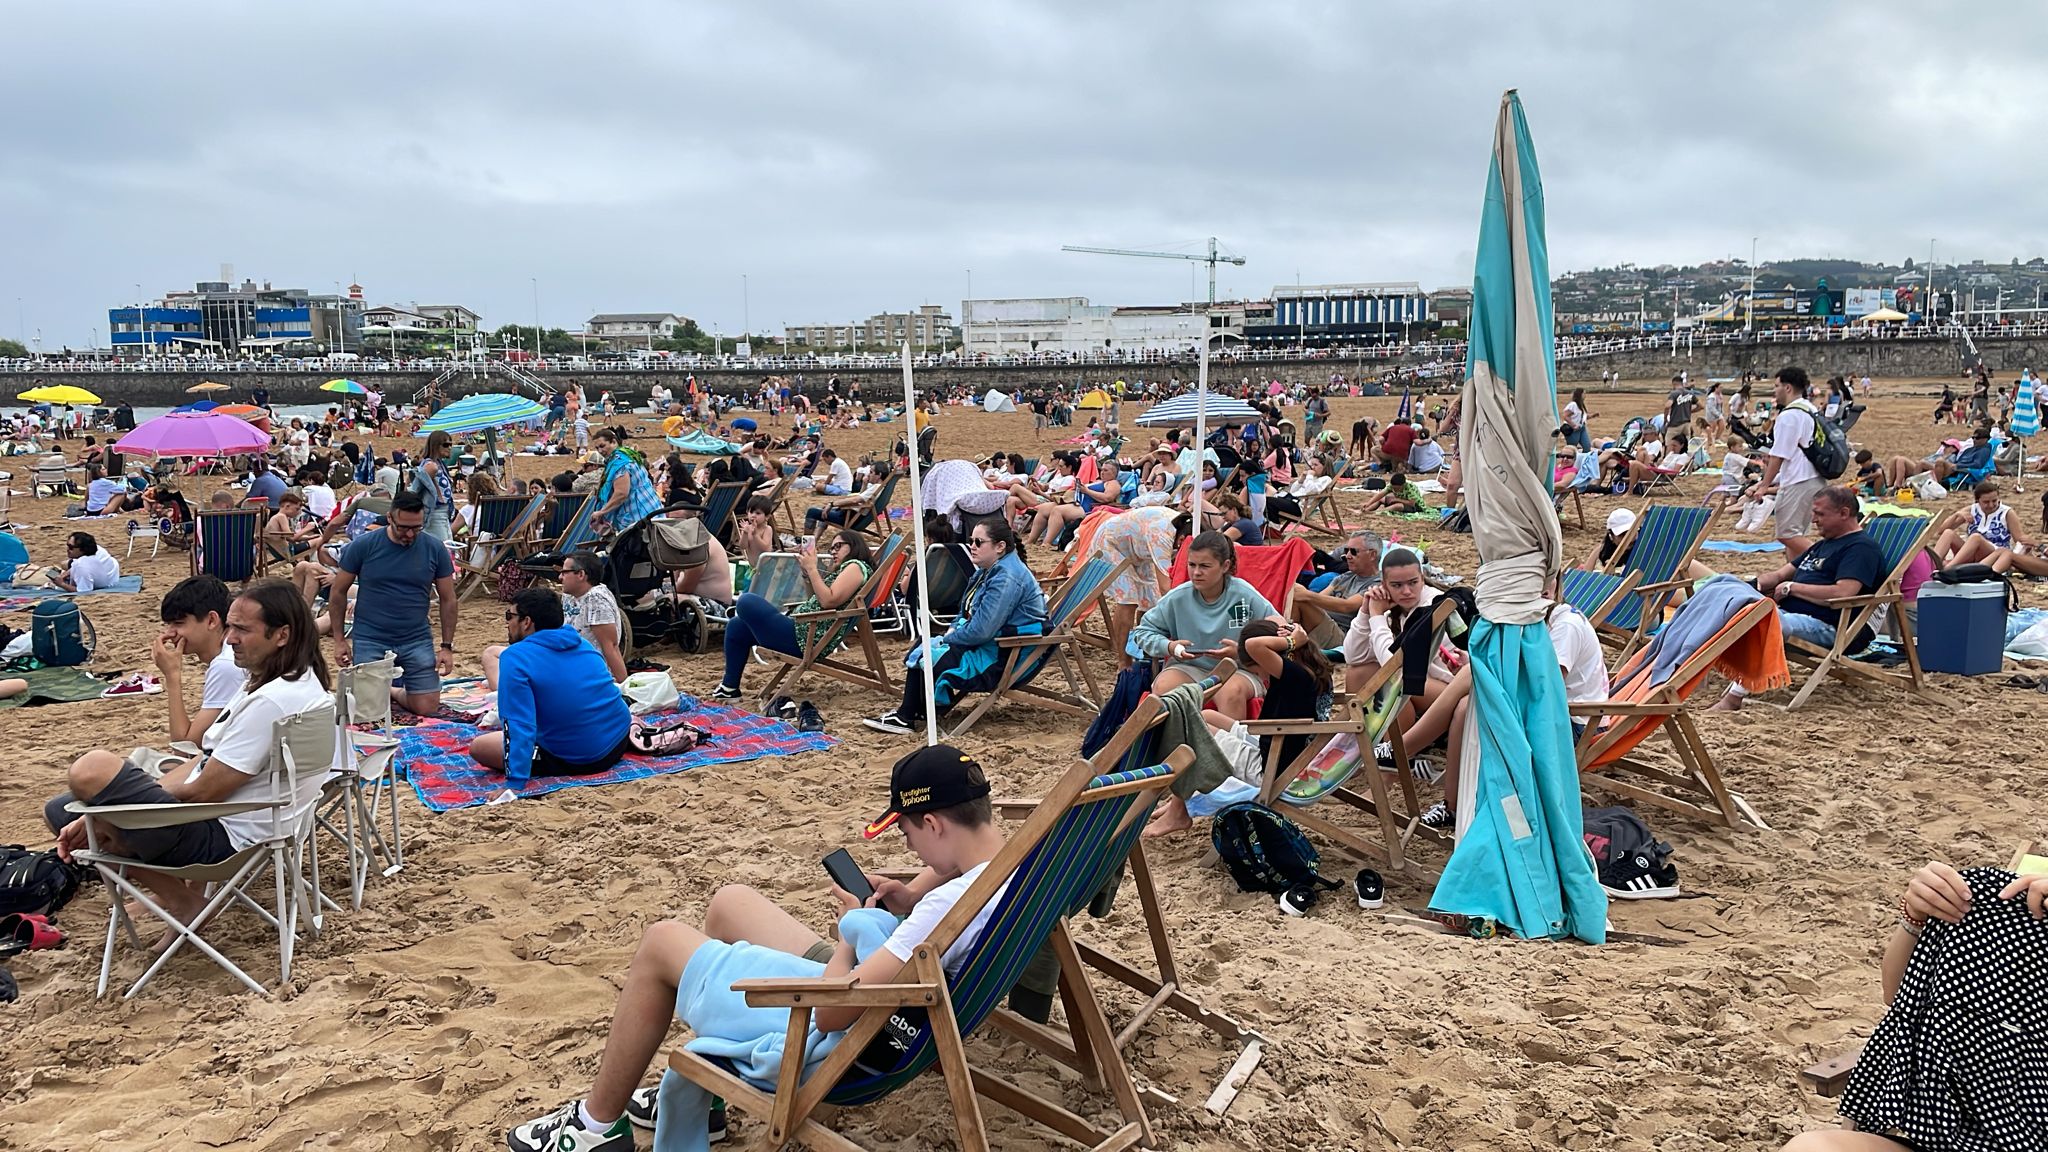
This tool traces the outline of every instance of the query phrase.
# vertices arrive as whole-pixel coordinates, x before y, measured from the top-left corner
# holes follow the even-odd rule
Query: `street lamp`
[[[1752,252],[1749,264],[1749,288],[1746,303],[1745,334],[1753,334],[1754,304],[1754,297],[1757,269],[1756,262],[1758,237],[1752,237]]]
[[[537,282],[537,277],[530,277],[532,288],[536,332],[535,359],[536,363],[540,360],[542,352],[541,345],[541,326]]]

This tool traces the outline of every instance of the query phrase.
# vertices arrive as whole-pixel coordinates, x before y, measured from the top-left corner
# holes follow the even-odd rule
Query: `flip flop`
[[[68,939],[63,931],[49,924],[47,917],[41,914],[12,913],[0,917],[0,959],[23,951],[42,950],[61,947]]]

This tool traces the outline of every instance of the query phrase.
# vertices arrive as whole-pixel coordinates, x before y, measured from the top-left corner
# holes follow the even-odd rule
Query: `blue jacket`
[[[1043,592],[1027,565],[1012,551],[993,566],[975,571],[965,592],[961,616],[940,640],[949,648],[975,647],[991,643],[999,636],[1041,633],[1047,616]]]
[[[519,790],[528,779],[537,742],[558,758],[572,762],[589,762],[609,752],[625,738],[631,726],[631,712],[600,653],[570,627],[541,630],[505,648],[500,663],[497,705],[505,733],[507,785]]]

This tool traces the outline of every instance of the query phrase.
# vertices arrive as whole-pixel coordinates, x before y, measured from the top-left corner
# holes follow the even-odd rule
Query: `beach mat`
[[[1746,542],[1730,540],[1708,540],[1701,543],[1702,550],[1707,551],[1733,553],[1758,553],[1780,551],[1785,547],[1777,541],[1763,542]]]
[[[55,588],[28,588],[9,585],[0,586],[0,595],[6,598],[0,601],[0,610],[16,610],[31,606],[38,600],[56,597],[68,597],[80,595],[115,594],[128,594],[139,593],[143,586],[143,577],[139,574],[122,575],[111,587],[86,593],[75,593]]]
[[[101,699],[110,682],[94,677],[77,667],[52,666],[21,673],[0,673],[0,678],[20,678],[29,681],[27,692],[0,701],[0,710],[42,704],[79,702]]]
[[[566,788],[603,785],[684,771],[695,767],[826,750],[837,742],[821,733],[802,733],[787,723],[730,706],[701,702],[684,694],[679,708],[651,714],[643,720],[654,725],[681,714],[710,735],[687,754],[663,757],[633,754],[609,771],[588,776],[531,779],[521,796],[528,799]],[[507,787],[504,775],[483,770],[468,754],[467,746],[480,730],[469,724],[427,723],[400,730],[396,762],[412,782],[422,803],[436,813],[482,805]]]

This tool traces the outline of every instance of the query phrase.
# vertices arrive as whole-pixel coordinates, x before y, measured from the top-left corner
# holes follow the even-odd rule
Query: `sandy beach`
[[[1797,714],[1776,694],[1738,714],[1699,717],[1730,788],[1747,797],[1773,830],[1728,832],[1652,810],[1651,825],[1674,846],[1687,899],[1614,904],[1614,927],[1660,941],[1592,946],[1450,937],[1360,911],[1340,892],[1300,920],[1201,866],[1206,829],[1150,846],[1174,945],[1191,989],[1268,1037],[1265,1061],[1223,1119],[1200,1106],[1233,1054],[1196,1027],[1165,1013],[1131,1049],[1137,1077],[1181,1101],[1151,1112],[1162,1148],[1762,1150],[1833,1119],[1833,1106],[1799,1086],[1797,1071],[1866,1034],[1879,1015],[1876,962],[1906,875],[1922,862],[2003,863],[2020,841],[2048,833],[2048,792],[2025,783],[2048,756],[2037,695],[1979,678],[1933,677],[1953,706],[1829,685]],[[888,701],[817,678],[799,690],[820,707],[839,747],[433,816],[406,795],[406,871],[372,885],[363,911],[330,917],[325,935],[302,939],[292,985],[271,999],[250,995],[200,956],[183,955],[134,1001],[92,998],[108,905],[95,884],[61,914],[71,944],[10,962],[22,990],[0,1076],[0,1148],[135,1151],[175,1146],[233,1149],[479,1150],[502,1147],[503,1130],[584,1091],[594,1073],[618,986],[644,925],[664,917],[696,918],[721,883],[755,884],[823,928],[833,906],[817,859],[843,845],[870,867],[909,863],[899,837],[861,844],[859,828],[883,804],[888,764],[912,743],[859,725]],[[168,705],[160,695],[0,712],[0,842],[47,845],[39,811],[78,752],[163,742]],[[989,769],[999,795],[1037,795],[1074,758],[1079,728],[1015,705],[997,710],[961,743]],[[186,553],[122,558],[144,592],[81,599],[99,634],[93,672],[147,670],[159,597],[188,570]],[[841,1117],[856,1138],[881,1148],[939,1148],[951,1129],[943,1086],[930,1076],[890,1104]],[[939,418],[941,457],[1052,450],[1053,433],[1034,443],[1030,417],[950,408]],[[1896,394],[1884,384],[1852,437],[1883,455],[1930,451],[1932,397]],[[1103,1103],[1015,1043],[981,1035],[969,1052],[1089,1116]],[[61,559],[65,499],[30,499],[18,460],[12,515],[37,562]],[[1128,889],[1109,919],[1078,921],[1075,934],[1128,957],[1145,954],[1143,925]],[[465,603],[457,675],[479,675],[482,646],[504,639],[497,603]],[[1378,530],[1429,542],[1435,564],[1471,576],[1472,538],[1368,517]],[[274,981],[257,920],[245,913],[223,919],[211,937]],[[1002,1109],[985,1105],[995,1145],[1019,1150],[1064,1146]],[[655,650],[685,692],[709,691],[719,658]],[[1596,395],[1596,434],[1658,405],[1652,393]],[[849,457],[886,448],[902,424],[831,433],[827,442]],[[1568,559],[1584,554],[1617,498],[1587,498],[1587,528],[1566,521]],[[1333,399],[1332,428],[1393,413],[1394,399]],[[1389,876],[1389,911],[1421,911],[1430,882]],[[2029,530],[2038,525],[2040,479],[2007,500]],[[1772,554],[1718,554],[1708,562],[1746,573],[1779,563]],[[126,517],[80,524],[121,554]],[[1137,998],[1099,983],[1116,1020]],[[1326,872],[1345,877],[1358,866],[1324,845]],[[560,462],[520,458],[517,474],[539,476]],[[1696,501],[1713,481],[1694,477],[1673,500]],[[116,959],[117,984],[141,966],[127,953]],[[2048,602],[2032,583],[2020,586],[2027,607]],[[1444,852],[1424,846],[1420,863],[1440,868]]]

